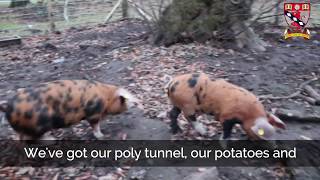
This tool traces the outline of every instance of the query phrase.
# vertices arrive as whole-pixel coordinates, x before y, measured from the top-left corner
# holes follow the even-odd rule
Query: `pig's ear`
[[[139,99],[138,99],[132,94],[127,90],[123,88],[119,88],[117,92],[118,96],[120,97],[121,103],[124,103],[125,102],[129,104],[127,105],[134,106],[136,105],[138,108],[143,109],[143,106]]]
[[[119,96],[121,104],[124,104],[126,102],[126,98],[123,96]]]
[[[286,127],[285,123],[273,114],[271,113],[267,113],[268,120],[271,125],[278,128],[285,129],[286,129]]]

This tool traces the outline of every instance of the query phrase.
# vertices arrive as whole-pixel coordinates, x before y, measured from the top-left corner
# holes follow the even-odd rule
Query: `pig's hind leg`
[[[88,119],[88,121],[93,129],[93,134],[98,140],[103,139],[104,135],[101,131],[100,126],[100,118],[90,118],[92,119]]]
[[[235,118],[232,119],[224,120],[222,124],[223,130],[223,131],[222,135],[220,139],[225,140],[229,139],[231,138],[232,130],[235,124],[241,124],[241,121]]]
[[[182,131],[178,124],[178,123],[177,119],[181,112],[181,110],[177,107],[175,106],[170,110],[168,115],[170,120],[171,120],[171,125],[170,123],[171,128],[171,132],[174,134],[175,134]]]

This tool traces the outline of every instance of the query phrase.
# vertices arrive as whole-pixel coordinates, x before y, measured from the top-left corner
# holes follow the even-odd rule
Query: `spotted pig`
[[[178,116],[182,111],[186,118],[200,134],[205,135],[206,133],[206,128],[200,123],[196,121],[196,115],[204,113],[207,114],[213,114],[216,120],[220,121],[223,127],[222,139],[227,139],[231,137],[232,128],[236,124],[240,124],[250,139],[269,139],[275,134],[275,127],[285,129],[285,124],[278,118],[272,114],[266,112],[262,104],[255,95],[243,88],[230,83],[222,79],[218,79],[213,81],[204,73],[197,73],[193,74],[184,74],[171,79],[171,81],[166,86],[168,96],[173,106],[173,107],[169,113],[169,117],[171,121],[171,128],[173,133],[180,131],[177,121]]]
[[[19,135],[20,139],[24,140],[40,138],[45,133],[53,129],[62,128],[78,123],[82,120],[87,120],[93,129],[94,136],[99,139],[103,137],[99,122],[108,114],[118,114],[123,112],[134,105],[138,105],[138,107],[142,108],[142,106],[138,99],[137,99],[125,89],[111,85],[94,81],[82,80],[60,80],[52,82],[44,83],[31,87],[20,89],[17,92],[12,98],[7,101],[3,101],[0,105],[0,110],[4,112],[7,119],[12,127]]]

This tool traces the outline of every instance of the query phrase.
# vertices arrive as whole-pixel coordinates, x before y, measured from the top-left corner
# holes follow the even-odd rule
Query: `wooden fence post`
[[[47,0],[47,7],[48,13],[49,27],[49,31],[51,32],[55,32],[56,29],[53,17],[52,2],[54,0]]]
[[[65,0],[64,7],[64,13],[63,13],[65,21],[68,23],[69,23],[68,7],[69,0]]]
[[[118,0],[118,1],[115,6],[114,6],[110,12],[107,16],[105,20],[105,23],[109,22],[109,21],[115,12],[117,8],[121,5],[123,0]]]
[[[128,1],[127,0],[123,0],[122,3],[122,16],[123,18],[127,18],[128,16]]]

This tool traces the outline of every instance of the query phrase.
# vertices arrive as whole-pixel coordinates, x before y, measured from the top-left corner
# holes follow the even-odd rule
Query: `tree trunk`
[[[167,7],[163,13],[158,23],[157,31],[154,40],[154,44],[161,44],[167,46],[180,42],[185,43],[191,42],[193,41],[204,42],[208,40],[230,40],[235,41],[239,48],[243,48],[247,47],[254,50],[265,51],[265,45],[254,32],[245,22],[251,17],[250,12],[253,1],[251,0],[190,0],[186,1],[180,0],[173,0],[172,4]]]

